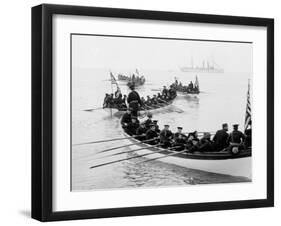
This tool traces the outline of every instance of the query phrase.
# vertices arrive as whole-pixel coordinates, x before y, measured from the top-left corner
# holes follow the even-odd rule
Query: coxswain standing
[[[173,133],[169,130],[169,125],[164,125],[164,129],[160,132],[160,141],[161,145],[163,148],[167,148],[172,146]]]
[[[129,107],[126,112],[122,117],[121,122],[122,128],[126,129],[126,127],[127,127],[130,122],[131,124],[132,118],[131,110]]]
[[[228,145],[229,134],[227,133],[228,129],[228,125],[229,124],[225,123],[223,124],[222,125],[222,129],[217,131],[213,138],[213,142],[214,142],[215,149],[220,151],[228,147],[229,143]]]
[[[147,143],[153,145],[157,144],[159,139],[158,140],[158,135],[156,131],[155,130],[155,124],[151,123],[153,124],[150,124],[150,128],[146,133],[146,138],[144,139],[149,140]]]
[[[127,101],[129,105],[129,106],[132,110],[132,115],[136,116],[137,118],[138,114],[138,111],[140,106],[142,106],[142,102],[140,97],[137,91],[135,91],[135,87],[134,85],[130,85],[131,92],[128,94]]]
[[[179,147],[174,150],[181,151],[185,149],[185,147],[187,137],[186,135],[182,133],[182,129],[183,129],[182,127],[178,127],[178,131],[174,134],[174,142],[175,140],[174,146],[175,146]]]

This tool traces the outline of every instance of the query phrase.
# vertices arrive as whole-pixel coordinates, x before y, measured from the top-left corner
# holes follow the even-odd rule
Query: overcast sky
[[[121,69],[129,69],[133,68],[146,69],[175,70],[182,66],[191,66],[191,58],[193,58],[194,65],[202,66],[203,60],[212,62],[213,60],[222,68],[229,72],[241,72],[252,73],[252,44],[244,43],[234,43],[218,42],[200,41],[156,39],[142,38],[112,37],[102,36],[72,35],[72,63],[75,68],[103,68],[112,70]]]

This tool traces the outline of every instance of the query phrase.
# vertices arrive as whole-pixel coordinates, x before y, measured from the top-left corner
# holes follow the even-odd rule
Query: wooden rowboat
[[[160,157],[164,157],[157,159],[156,161],[159,161],[174,165],[191,169],[194,169],[213,173],[245,177],[249,179],[252,177],[251,172],[252,165],[251,162],[251,149],[246,150],[238,154],[234,154],[225,152],[209,152],[183,153],[177,153],[177,151],[169,150],[163,148],[157,147],[153,147],[149,144],[143,143],[139,143],[139,139],[131,138],[128,140],[144,149],[138,151],[134,154],[143,155],[148,159],[152,159]],[[123,131],[124,137],[130,137],[129,135]],[[150,155],[145,155],[154,152],[158,152]],[[171,156],[167,156],[167,155],[174,154]]]
[[[174,98],[168,101],[167,101],[153,105],[149,106],[145,106],[140,109],[139,111],[140,115],[144,115],[148,111],[153,113],[155,111],[161,110],[171,105],[176,97],[176,95]],[[123,115],[126,111],[127,108],[123,108],[113,107],[110,109],[113,109],[117,112],[114,113],[115,116]],[[107,108],[109,109],[111,108]]]

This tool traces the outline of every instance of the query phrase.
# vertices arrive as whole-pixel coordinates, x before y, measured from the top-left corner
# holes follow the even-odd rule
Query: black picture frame
[[[42,221],[48,221],[82,219],[114,217],[159,214],[205,211],[266,207],[274,206],[274,19],[230,16],[181,13],[173,12],[150,11],[126,9],[57,5],[43,4],[32,8],[32,218]],[[52,114],[53,108],[52,57],[52,18],[54,14],[104,17],[117,18],[140,19],[152,20],[173,21],[219,24],[256,26],[267,28],[267,198],[254,200],[217,202],[189,204],[177,204],[154,206],[148,206],[124,208],[101,209],[55,212],[52,209],[53,196],[52,191],[52,137],[53,121]]]

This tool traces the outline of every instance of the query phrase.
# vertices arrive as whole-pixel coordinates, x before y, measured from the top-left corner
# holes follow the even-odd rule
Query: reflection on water
[[[213,183],[241,182],[250,180],[245,178],[222,175],[190,169],[155,161],[136,164],[141,159],[133,159],[93,169],[88,168],[93,165],[125,158],[133,154],[123,154],[104,158],[100,158],[110,153],[96,155],[97,152],[110,148],[130,144],[127,139],[118,141],[77,146],[72,146],[72,187],[73,191],[81,190],[138,187],[187,185]],[[232,75],[228,74],[198,74],[201,91],[200,95],[179,95],[170,106],[154,111],[153,118],[158,120],[161,128],[165,124],[170,124],[171,130],[176,131],[177,126],[182,126],[185,132],[197,130],[202,131],[214,131],[220,128],[221,124],[225,122],[230,124],[235,123],[243,124],[246,102],[247,83],[249,75],[239,74]],[[101,107],[105,93],[111,92],[111,83],[106,79],[109,75],[107,70],[103,71],[74,69],[73,73],[72,102],[72,140],[73,144],[106,139],[122,137],[122,131],[119,124],[120,116],[115,110],[102,109],[91,112],[86,112],[82,109],[95,108]],[[144,73],[148,82],[137,90],[142,96],[152,95],[158,92],[162,86],[171,84],[175,75],[167,72],[148,71]],[[182,81],[187,83],[195,78],[194,74],[178,72],[177,77]],[[109,152],[112,154],[138,148],[137,146],[126,147]],[[127,93],[128,89],[125,83],[120,83],[122,92]]]

